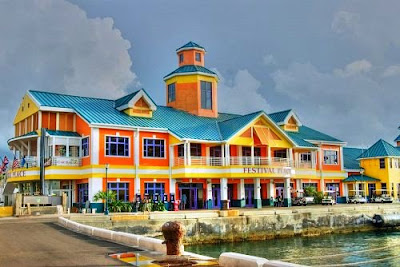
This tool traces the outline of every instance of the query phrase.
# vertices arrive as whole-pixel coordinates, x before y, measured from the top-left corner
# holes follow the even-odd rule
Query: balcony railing
[[[45,165],[48,166],[81,166],[81,158],[79,157],[66,157],[57,156],[49,158],[45,161]]]
[[[275,157],[270,159],[267,157],[254,157],[254,164],[251,157],[230,157],[230,165],[233,166],[258,166],[262,165],[271,166],[287,167],[306,168],[312,168],[311,162],[295,162],[291,161],[287,158],[279,158]],[[223,158],[219,157],[191,157],[191,164],[189,165],[196,166],[223,166]],[[184,157],[177,157],[174,161],[174,166],[185,166]]]

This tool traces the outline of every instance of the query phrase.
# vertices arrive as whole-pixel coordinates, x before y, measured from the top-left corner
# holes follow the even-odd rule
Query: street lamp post
[[[106,199],[105,208],[104,215],[108,215],[109,214],[108,203],[108,171],[109,165],[107,162],[105,166],[106,176]]]

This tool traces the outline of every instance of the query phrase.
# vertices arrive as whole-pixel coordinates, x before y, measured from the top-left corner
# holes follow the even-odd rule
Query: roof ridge
[[[278,113],[282,113],[294,110],[292,109],[288,109],[280,111],[279,111],[267,114],[270,115],[277,114]]]
[[[39,93],[52,94],[62,96],[74,97],[81,98],[93,99],[100,100],[115,101],[112,99],[102,98],[98,97],[94,97],[82,96],[69,94],[53,92],[46,91],[34,90],[28,90],[28,92],[35,92]]]
[[[255,115],[257,113],[262,113],[260,112],[266,113],[262,110],[260,110],[258,111],[242,115],[238,114],[238,117],[233,118],[229,118],[229,119],[218,122],[219,123],[227,122],[228,121],[241,118],[245,116]]]

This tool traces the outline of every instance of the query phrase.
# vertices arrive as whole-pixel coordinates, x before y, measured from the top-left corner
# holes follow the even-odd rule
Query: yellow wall
[[[13,216],[13,207],[9,206],[7,207],[0,207],[0,217],[9,217]]]
[[[15,124],[30,116],[39,111],[39,109],[30,97],[29,97],[27,93],[23,98],[13,123]]]

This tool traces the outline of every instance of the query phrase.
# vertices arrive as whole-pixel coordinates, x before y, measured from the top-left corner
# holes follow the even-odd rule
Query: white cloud
[[[276,61],[273,55],[271,54],[267,54],[269,55],[265,55],[263,59],[263,63],[268,66],[273,65],[277,64],[276,63]]]
[[[0,92],[5,97],[1,98],[0,114],[8,113],[7,117],[2,115],[3,120],[0,127],[2,134],[0,140],[0,150],[6,150],[6,140],[13,135],[12,120],[23,95],[29,89],[43,90],[91,96],[116,98],[124,94],[125,88],[136,83],[136,76],[130,69],[132,64],[128,51],[130,47],[130,42],[124,39],[111,18],[88,18],[85,12],[77,6],[62,0],[13,1],[0,1]]]
[[[384,71],[382,75],[384,77],[388,77],[400,75],[400,65],[394,65],[387,67]]]
[[[270,107],[267,101],[259,92],[261,84],[255,77],[251,75],[247,69],[239,70],[235,75],[232,80],[225,80],[222,75],[215,70],[220,78],[218,86],[218,106],[219,112],[237,113],[242,114],[248,113],[261,110],[270,111]]]
[[[382,82],[372,70],[368,61],[358,61],[357,65],[352,63],[344,67],[338,76],[338,71],[324,72],[320,70],[315,66],[309,63],[301,63],[295,62],[289,65],[287,69],[280,69],[270,74],[275,84],[275,90],[294,101],[294,107],[304,114],[308,125],[356,145],[370,145],[379,138],[384,138],[391,142],[395,136],[391,136],[400,122],[398,118],[398,108],[397,100],[399,95],[396,81],[392,84]]]
[[[356,75],[369,72],[371,70],[372,66],[372,64],[368,61],[364,59],[362,60],[355,61],[347,65],[346,65],[344,69],[335,69],[334,71],[336,75],[343,76],[349,76]]]
[[[334,32],[339,34],[348,32],[349,33],[358,33],[360,22],[360,15],[356,13],[345,11],[340,11],[335,14],[332,22],[331,27]]]

